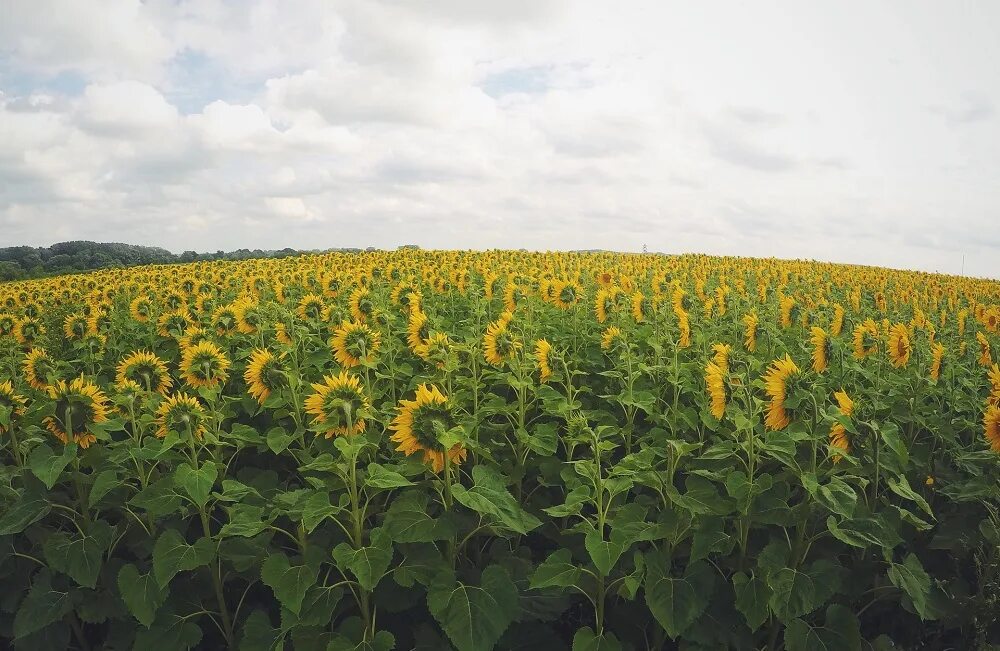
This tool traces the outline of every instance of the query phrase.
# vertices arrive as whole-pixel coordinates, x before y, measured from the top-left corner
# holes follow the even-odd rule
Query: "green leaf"
[[[909,596],[918,615],[925,620],[934,618],[928,603],[931,589],[931,579],[924,569],[916,554],[910,553],[905,558],[902,564],[891,563],[888,571],[888,575],[893,585],[901,589]]]
[[[370,463],[367,469],[367,475],[365,479],[365,485],[371,487],[381,489],[390,489],[401,488],[414,485],[414,484],[401,474],[395,471],[388,469],[377,463]]]
[[[905,476],[900,475],[898,478],[889,477],[887,482],[891,490],[901,497],[908,499],[914,502],[929,516],[933,518],[934,514],[928,502],[911,488]]]
[[[572,651],[621,651],[622,647],[621,644],[613,634],[607,631],[598,636],[590,627],[584,627],[577,630],[574,636],[572,646]]]
[[[34,448],[28,457],[28,465],[32,472],[48,489],[52,489],[64,469],[75,457],[77,453],[77,446],[74,442],[64,446],[57,455],[47,444],[43,443]]]
[[[95,587],[102,563],[104,551],[108,548],[112,537],[111,527],[105,522],[99,520],[91,523],[86,534],[62,532],[51,534],[43,544],[43,552],[50,567],[69,576],[80,585],[91,588]]]
[[[23,638],[59,620],[73,609],[69,592],[60,591],[51,586],[51,576],[47,569],[43,569],[36,574],[29,592],[21,604],[15,616],[13,624],[13,632],[15,639]]]
[[[689,562],[705,559],[712,553],[728,554],[735,542],[733,538],[724,532],[725,520],[721,518],[703,518],[693,536]]]
[[[424,492],[413,490],[401,494],[391,502],[383,526],[390,535],[392,540],[398,543],[421,542],[430,542],[447,539],[455,533],[455,528],[451,521],[440,518],[433,518],[428,514],[430,498]]]
[[[785,622],[812,612],[825,603],[829,597],[833,595],[839,587],[839,567],[827,560],[821,559],[812,564],[807,571],[785,567],[772,574],[769,581],[772,593],[768,603],[777,617]]]
[[[21,533],[29,526],[42,518],[52,510],[51,501],[47,496],[29,490],[17,497],[13,506],[0,517],[0,535],[9,535]]]
[[[142,624],[148,628],[153,624],[158,609],[165,601],[169,591],[167,587],[160,587],[152,573],[141,574],[133,564],[126,564],[118,571],[117,584],[123,600],[130,613]]]
[[[718,493],[714,483],[697,475],[689,475],[685,483],[687,490],[683,495],[676,494],[672,496],[675,502],[695,515],[705,515],[710,514],[725,515],[731,511],[731,504]]]
[[[206,505],[218,474],[218,469],[214,462],[209,461],[202,464],[200,468],[194,469],[186,462],[180,464],[175,472],[175,481],[178,486],[182,487],[201,509]]]
[[[735,595],[735,607],[744,617],[751,631],[756,631],[766,621],[769,614],[768,602],[771,592],[767,582],[758,576],[747,577],[745,574],[737,572],[732,578]]]
[[[392,542],[387,533],[381,528],[375,528],[370,532],[371,545],[357,549],[352,548],[348,543],[341,543],[334,548],[332,554],[339,568],[348,569],[354,574],[362,588],[369,591],[373,590],[385,572],[392,558]]]
[[[794,619],[787,624],[784,637],[786,651],[860,651],[862,641],[858,619],[852,612],[843,606],[832,604],[826,610],[826,616],[823,626],[814,626],[801,619]]]
[[[536,589],[559,587],[569,587],[577,584],[582,573],[581,569],[572,562],[572,555],[569,549],[562,548],[553,553],[542,563],[537,567],[530,577],[529,588]]]
[[[645,597],[647,605],[657,621],[671,639],[676,639],[686,631],[708,606],[714,587],[714,575],[711,566],[703,561],[698,561],[687,566],[682,577],[671,576],[668,561],[658,553],[653,552],[646,555]]]
[[[111,469],[100,472],[96,477],[93,484],[89,492],[88,499],[89,506],[93,507],[100,502],[100,500],[112,490],[120,485],[120,481],[117,469]]]
[[[156,519],[175,512],[181,507],[181,498],[175,493],[173,477],[169,475],[149,485],[130,500],[129,504],[143,509]]]
[[[281,427],[275,427],[268,431],[266,437],[267,447],[275,454],[281,454],[296,438],[294,434],[286,433]]]
[[[518,613],[518,590],[505,570],[499,566],[491,565],[483,571],[479,586],[456,582],[450,574],[444,574],[430,586],[427,598],[428,607],[431,613],[444,630],[458,651],[490,651]]]
[[[291,565],[286,555],[280,552],[271,554],[261,566],[261,580],[272,589],[276,598],[281,605],[293,613],[298,614],[300,610],[306,591],[317,582],[318,573],[316,568],[308,565]]]
[[[201,641],[202,635],[201,629],[192,619],[183,617],[172,613],[165,613],[156,619],[151,627],[147,629],[139,628],[136,634],[134,648],[146,651],[186,651],[196,646]]]
[[[619,541],[613,540],[605,540],[600,530],[591,526],[585,536],[585,547],[592,561],[602,575],[608,576],[624,552],[626,547]]]
[[[189,545],[177,530],[167,529],[156,541],[153,551],[153,566],[154,574],[158,584],[163,587],[167,586],[172,578],[180,571],[189,571],[208,564],[214,558],[215,550],[213,543],[209,538],[199,538],[194,545]]]
[[[472,474],[475,484],[470,490],[456,484],[452,489],[455,500],[467,507],[500,523],[506,528],[523,535],[542,525],[540,520],[523,510],[506,488],[504,478],[495,467],[484,465],[478,465],[473,468]]]
[[[905,466],[909,458],[908,450],[900,435],[899,427],[892,421],[883,423],[876,428],[881,438],[895,454],[902,466]]]
[[[229,521],[222,528],[219,533],[220,537],[238,536],[250,538],[257,535],[266,529],[273,522],[274,516],[265,519],[263,507],[237,503],[226,509],[229,515]]]
[[[301,521],[307,533],[310,533],[326,519],[335,515],[342,509],[331,504],[328,493],[324,491],[318,491],[309,497],[302,503]]]
[[[239,645],[239,651],[281,651],[284,647],[284,637],[280,631],[274,629],[265,611],[257,609],[253,611],[247,618],[243,626],[243,630]]]

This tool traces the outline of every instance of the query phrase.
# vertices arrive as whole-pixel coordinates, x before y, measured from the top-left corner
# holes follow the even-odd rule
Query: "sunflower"
[[[935,343],[932,347],[932,358],[930,370],[930,377],[935,382],[939,381],[943,368],[945,349],[942,343]]]
[[[797,317],[797,304],[794,298],[790,296],[782,296],[780,300],[780,323],[783,328],[790,327]]]
[[[230,334],[238,329],[236,311],[232,305],[224,305],[215,309],[212,316],[212,326],[215,328],[217,335],[222,336]]]
[[[785,358],[773,361],[764,377],[765,389],[770,401],[767,412],[765,423],[769,430],[783,430],[791,421],[791,416],[785,402],[789,393],[789,386],[800,372],[790,357],[786,354]]]
[[[38,348],[33,348],[28,352],[23,361],[23,368],[25,379],[31,387],[37,390],[47,390],[50,385],[48,378],[56,374],[56,365],[55,361],[45,350]]]
[[[365,417],[370,409],[370,404],[362,388],[359,378],[342,371],[338,376],[327,375],[323,378],[323,382],[311,384],[315,392],[305,399],[306,412],[313,416],[313,425],[325,430],[323,433],[327,439],[337,435],[354,435],[364,432],[366,425]]]
[[[831,343],[826,331],[816,325],[811,328],[811,335],[810,340],[813,346],[812,355],[812,367],[815,372],[820,373],[824,372],[828,366],[831,353]]]
[[[349,306],[352,319],[356,322],[361,323],[366,323],[374,316],[375,308],[368,290],[362,287],[358,287],[351,295],[349,299]]]
[[[24,346],[31,346],[45,333],[45,329],[37,318],[28,316],[18,321],[13,331],[14,336],[18,343]]]
[[[839,422],[834,422],[829,433],[830,445],[835,448],[841,450],[845,453],[850,453],[850,442],[844,425]],[[854,409],[854,403],[844,390],[833,393],[842,414],[847,417],[851,417]],[[833,457],[835,463],[841,460],[840,454]]]
[[[105,309],[100,309],[93,312],[87,317],[87,332],[94,333],[105,334],[111,331],[112,325],[111,313]]]
[[[756,312],[751,312],[743,316],[744,330],[744,346],[748,352],[755,352],[757,345],[757,339],[759,331],[759,321]]]
[[[186,307],[183,307],[178,310],[163,313],[157,320],[157,333],[163,337],[169,337],[177,339],[184,335],[187,329],[193,326],[194,322]]]
[[[164,438],[172,431],[185,436],[189,431],[196,439],[201,439],[206,430],[205,424],[207,420],[206,411],[197,398],[182,392],[171,396],[161,403],[157,410],[155,420],[157,427],[155,434],[159,438]]]
[[[707,391],[711,402],[711,413],[717,420],[721,420],[724,416],[727,402],[727,389],[725,379],[726,371],[714,362],[710,362],[706,365],[705,372],[705,378]]]
[[[521,345],[514,337],[508,327],[513,315],[509,312],[503,312],[497,320],[489,324],[483,339],[484,359],[493,366],[501,366],[505,360],[512,359]]]
[[[729,373],[729,358],[733,348],[729,344],[717,343],[712,346],[713,353],[714,351],[713,362],[723,371],[724,375]]]
[[[596,293],[595,300],[595,314],[599,323],[605,323],[610,312],[614,310],[616,306],[616,291],[612,288],[602,288]]]
[[[570,281],[557,281],[552,287],[554,291],[552,301],[560,309],[567,310],[581,300],[583,294],[583,290],[576,282]]]
[[[231,363],[217,345],[208,341],[204,341],[198,344],[184,349],[179,369],[184,380],[191,386],[197,388],[214,388],[226,381],[228,377],[227,370]]]
[[[990,403],[996,404],[1000,404],[1000,365],[994,363],[988,373],[988,377],[991,384],[991,393],[988,399]]]
[[[315,294],[310,293],[301,298],[296,308],[296,315],[301,319],[305,321],[318,321],[322,318],[323,310],[325,306],[322,298]]]
[[[992,364],[991,348],[990,343],[986,336],[981,332],[976,332],[976,338],[980,348],[980,354],[978,359],[978,363],[983,366],[988,367]]]
[[[350,368],[365,362],[372,362],[380,344],[380,338],[379,333],[360,323],[354,322],[345,322],[336,330],[330,343],[336,360],[343,368]]]
[[[398,413],[388,428],[395,432],[390,439],[398,444],[396,450],[404,453],[408,456],[418,452],[422,452],[424,462],[430,464],[434,472],[439,472],[445,467],[445,454],[452,463],[459,463],[466,458],[466,449],[459,443],[446,450],[437,439],[439,430],[447,431],[454,427],[456,422],[452,407],[447,398],[436,386],[423,384],[417,387],[415,400],[401,400],[397,409]]]
[[[161,359],[151,352],[141,350],[132,353],[123,359],[119,364],[117,368],[116,382],[120,385],[127,380],[132,380],[147,390],[164,394],[170,389],[173,383],[168,371],[166,363]]]
[[[429,320],[426,314],[422,310],[416,309],[411,311],[408,318],[407,333],[407,343],[411,351],[416,354],[418,349],[425,344],[430,335],[429,328]]]
[[[202,328],[197,326],[193,326],[184,331],[184,334],[178,338],[178,344],[181,351],[196,345],[204,341],[209,341],[209,332]]]
[[[839,303],[834,305],[834,315],[830,327],[831,336],[835,337],[839,337],[843,328],[845,312],[843,307]]]
[[[610,326],[603,331],[601,339],[601,348],[604,350],[609,352],[621,346],[625,345],[626,342],[621,329],[616,326]]]
[[[134,320],[140,323],[147,323],[151,320],[153,308],[151,300],[146,296],[139,296],[131,301],[129,308],[130,314]]]
[[[60,380],[48,388],[49,399],[54,403],[55,414],[44,418],[43,421],[49,431],[66,445],[73,441],[86,450],[97,439],[91,430],[94,426],[107,420],[108,408],[108,399],[98,387],[81,376],[69,382]]]
[[[257,301],[250,298],[243,298],[233,303],[233,310],[235,314],[237,330],[242,334],[252,335],[258,332],[261,322]]]
[[[7,313],[0,313],[0,336],[13,336],[14,330],[17,324],[18,320],[13,314]]]
[[[1000,453],[1000,406],[996,405],[988,405],[983,418],[985,436],[993,451]]]
[[[505,311],[512,313],[516,310],[517,305],[521,303],[526,297],[524,289],[516,283],[508,282],[504,290],[504,307]]]
[[[897,323],[891,327],[889,332],[888,351],[891,360],[894,367],[899,368],[904,366],[908,363],[912,350],[908,331],[906,327],[903,323]]]
[[[876,352],[879,333],[878,326],[871,317],[855,327],[853,332],[854,350],[854,357],[860,360]]]
[[[5,407],[8,411],[8,421],[7,425],[0,421],[0,434],[5,433],[13,423],[15,417],[23,415],[25,411],[26,399],[15,392],[12,382],[10,380],[0,383],[0,407]]]
[[[644,321],[648,311],[647,302],[644,296],[641,292],[637,291],[631,295],[631,313],[635,321],[639,323]]]
[[[414,351],[416,355],[425,361],[432,363],[439,369],[445,368],[452,349],[451,341],[445,333],[433,333]]]
[[[534,355],[540,374],[540,382],[545,383],[552,375],[551,362],[550,358],[551,354],[552,346],[547,340],[543,338],[536,341],[535,346]]]
[[[678,315],[679,339],[677,344],[679,348],[686,348],[691,346],[691,330],[688,316],[686,312],[683,312]]]
[[[88,317],[81,313],[71,313],[66,316],[63,323],[63,332],[67,340],[71,341],[80,339],[89,331],[88,321]]]
[[[680,316],[683,312],[685,315],[690,307],[690,297],[688,296],[686,291],[679,286],[676,286],[672,293],[672,306],[674,313]]]
[[[257,400],[259,404],[263,404],[273,391],[280,389],[286,381],[283,369],[278,359],[271,351],[264,349],[256,349],[252,353],[248,361],[244,374],[244,379],[247,385],[249,394]]]

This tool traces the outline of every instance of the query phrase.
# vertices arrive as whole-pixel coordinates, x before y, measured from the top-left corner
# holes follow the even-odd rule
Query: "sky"
[[[4,0],[0,5],[0,246],[49,244],[70,239],[125,242],[185,250],[365,247],[603,249],[809,258],[1000,278],[1000,38],[1000,2],[614,1],[575,0],[238,0]]]

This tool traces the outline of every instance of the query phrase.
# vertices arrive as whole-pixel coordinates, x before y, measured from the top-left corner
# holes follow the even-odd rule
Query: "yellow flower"
[[[784,358],[773,362],[764,376],[765,390],[769,398],[769,403],[765,423],[766,427],[770,430],[783,430],[792,420],[785,403],[789,390],[789,384],[800,372],[798,368],[787,354]]]
[[[545,383],[552,375],[552,370],[550,364],[550,357],[552,346],[547,340],[543,338],[536,341],[535,346],[534,356],[540,372],[540,382]]]
[[[493,366],[501,366],[505,360],[512,359],[521,346],[510,331],[508,327],[513,315],[509,312],[503,312],[498,320],[489,324],[483,339],[483,351],[485,360]]]
[[[930,370],[930,376],[933,381],[937,382],[942,374],[945,349],[942,343],[935,343],[932,347],[932,360]]]
[[[342,371],[338,376],[328,375],[323,378],[323,382],[311,384],[315,392],[305,399],[306,412],[313,416],[313,425],[325,430],[323,433],[327,439],[337,435],[354,435],[364,432],[366,425],[365,417],[370,408],[369,401],[362,388],[359,378]]]
[[[625,340],[623,335],[621,329],[616,326],[610,326],[603,331],[601,341],[601,348],[606,351],[611,351],[616,348],[625,344]]]
[[[727,390],[725,380],[726,373],[716,362],[710,362],[706,365],[705,374],[705,378],[707,390],[711,401],[711,413],[716,419],[720,420],[724,417],[727,400]]]
[[[186,308],[182,308],[176,311],[168,312],[161,315],[157,323],[159,336],[179,338],[184,335],[187,329],[193,326],[194,322]]]
[[[460,444],[456,444],[446,451],[438,440],[438,430],[448,431],[455,426],[456,421],[453,410],[446,397],[436,386],[423,384],[418,387],[414,400],[401,400],[397,409],[397,415],[388,428],[395,432],[390,439],[398,444],[396,449],[408,456],[417,453],[422,453],[424,462],[430,464],[434,472],[440,472],[444,467],[446,454],[451,463],[460,463],[466,457],[466,449]]]
[[[407,343],[411,351],[416,354],[418,349],[425,344],[430,335],[429,328],[429,320],[426,314],[421,310],[417,309],[411,311],[408,318],[407,333]]]
[[[264,349],[255,349],[251,354],[244,372],[244,380],[247,385],[248,393],[257,400],[259,404],[263,405],[273,391],[279,390],[285,384],[286,380],[282,367],[277,357],[271,351]]]
[[[362,287],[358,287],[352,294],[349,299],[349,305],[352,318],[355,322],[362,323],[366,323],[373,317],[375,309],[370,296],[368,290]]]
[[[980,348],[980,354],[978,360],[977,360],[980,365],[988,367],[992,364],[991,349],[990,343],[986,336],[981,332],[976,332],[976,338]]]
[[[839,337],[842,331],[845,313],[843,308],[839,303],[834,305],[834,315],[830,326],[831,336],[835,337]]]
[[[1000,453],[1000,406],[994,405],[989,405],[985,411],[983,419],[985,436],[993,451]]]
[[[759,329],[758,324],[758,318],[755,312],[751,312],[743,316],[744,329],[744,346],[748,352],[755,352],[757,345],[757,338]]]
[[[174,383],[170,376],[165,362],[154,354],[150,352],[141,350],[132,353],[122,360],[117,367],[116,381],[120,386],[127,380],[132,380],[147,390],[165,394]]]
[[[645,320],[647,309],[647,304],[644,296],[641,292],[637,291],[631,295],[631,312],[633,317],[636,322],[641,323]]]
[[[351,368],[364,362],[371,363],[380,345],[380,338],[379,333],[360,323],[354,322],[345,322],[336,330],[330,343],[336,360],[343,368]]]
[[[228,377],[227,371],[231,362],[213,342],[204,341],[196,345],[186,348],[183,353],[180,368],[181,375],[188,384],[197,388],[213,388],[225,383]]]
[[[92,431],[94,426],[107,421],[108,407],[108,400],[104,393],[94,384],[86,380],[82,376],[69,382],[60,380],[48,388],[49,399],[54,403],[54,416],[44,417],[43,421],[49,431],[65,444],[74,442],[85,449],[97,440]]]
[[[78,313],[71,313],[66,316],[63,323],[63,331],[66,339],[71,341],[80,339],[89,331],[88,322],[88,316]]]
[[[24,372],[25,379],[31,387],[37,390],[47,390],[50,385],[48,377],[55,374],[56,370],[56,365],[54,360],[45,350],[38,348],[32,348],[25,357],[22,365]]]
[[[41,322],[34,317],[27,316],[18,321],[15,326],[13,332],[14,336],[18,343],[24,346],[31,346],[45,333],[45,329]]]
[[[207,414],[198,399],[182,392],[169,397],[157,409],[155,421],[157,425],[156,436],[164,439],[171,430],[181,435],[189,433],[199,440],[206,431],[205,425]]]
[[[796,307],[796,302],[794,298],[790,296],[782,296],[780,302],[780,307],[781,315],[780,322],[782,327],[786,328],[792,325],[795,316],[794,312]]]
[[[134,320],[140,323],[147,323],[151,320],[152,314],[152,304],[150,300],[147,296],[138,296],[130,302],[130,314]]]
[[[444,369],[451,352],[451,341],[445,333],[433,333],[414,351],[416,355],[425,361],[432,363],[439,369]]]
[[[827,369],[831,352],[831,344],[829,338],[824,330],[814,325],[811,329],[811,335],[810,340],[813,346],[812,355],[812,367],[815,372],[822,373]]]
[[[0,382],[0,406],[7,408],[10,422],[12,425],[15,418],[23,415],[25,411],[26,399],[15,392],[12,382],[9,380],[4,382]],[[0,434],[4,433],[11,427],[0,423]]]
[[[845,427],[839,422],[834,422],[829,435],[830,445],[846,453],[850,453],[850,442]],[[854,403],[844,390],[835,392],[834,396],[843,415],[848,417],[852,416],[854,408]],[[838,455],[833,456],[834,462],[838,462],[842,458]]]
[[[319,321],[322,317],[323,312],[325,305],[322,298],[315,294],[307,294],[300,299],[296,309],[296,313],[299,318],[305,321]]]
[[[870,318],[856,326],[853,332],[854,350],[854,357],[859,360],[863,359],[876,351],[879,332],[877,324]]]
[[[904,366],[908,363],[912,349],[908,331],[905,325],[901,323],[897,323],[891,327],[889,333],[888,350],[890,358],[894,367],[899,368]]]

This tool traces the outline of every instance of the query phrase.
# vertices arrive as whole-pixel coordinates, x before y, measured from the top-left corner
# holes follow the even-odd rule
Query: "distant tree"
[[[0,261],[0,281],[8,281],[21,279],[25,276],[25,272],[17,262],[9,261]]]

